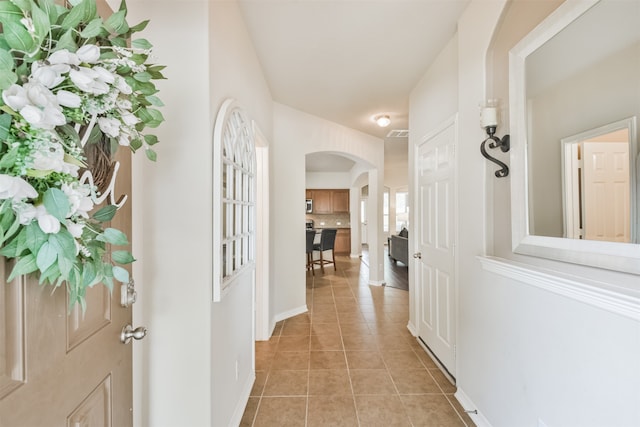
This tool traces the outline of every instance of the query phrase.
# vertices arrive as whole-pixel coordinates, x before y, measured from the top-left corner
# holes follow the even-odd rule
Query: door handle
[[[123,344],[128,344],[132,339],[139,340],[143,339],[146,335],[147,331],[147,328],[143,326],[133,329],[131,325],[127,324],[121,331],[120,340]]]
[[[420,259],[422,258],[422,256],[421,252],[418,252],[413,254],[413,258]]]

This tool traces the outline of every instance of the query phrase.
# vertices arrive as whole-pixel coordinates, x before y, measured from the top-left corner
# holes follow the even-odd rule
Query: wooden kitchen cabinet
[[[323,190],[317,190],[306,190],[307,198],[311,198],[313,201],[313,214],[320,214],[349,213],[349,189]]]
[[[332,214],[332,201],[331,192],[327,190],[312,190],[313,210],[313,214]]]
[[[334,245],[334,252],[337,254],[349,254],[351,245],[350,228],[339,228],[337,230],[336,237]]]
[[[332,213],[349,213],[349,190],[332,190]]]

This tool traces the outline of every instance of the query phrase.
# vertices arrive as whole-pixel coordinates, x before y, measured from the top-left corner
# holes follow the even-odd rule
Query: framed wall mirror
[[[510,80],[512,241],[514,252],[631,273],[640,274],[640,190],[637,121],[640,109],[640,2],[633,0],[582,0],[563,4],[510,51]]]

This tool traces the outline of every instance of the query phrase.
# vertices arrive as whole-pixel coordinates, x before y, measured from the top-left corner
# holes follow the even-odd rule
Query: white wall
[[[557,6],[557,2],[489,2],[473,0],[459,22],[457,40],[442,53],[437,63],[429,69],[411,95],[410,132],[413,141],[443,119],[430,117],[441,113],[445,118],[457,108],[453,100],[457,95],[459,120],[459,172],[458,331],[457,383],[460,397],[466,397],[467,409],[478,409],[479,415],[474,417],[479,425],[506,426],[538,426],[539,420],[548,426],[640,426],[640,363],[640,323],[636,319],[531,285],[520,280],[484,270],[477,259],[477,255],[498,255],[507,266],[517,260],[525,272],[545,267],[549,284],[560,283],[568,272],[575,282],[587,282],[611,289],[621,286],[638,290],[638,277],[585,267],[516,255],[511,252],[509,179],[496,179],[493,174],[494,167],[479,154],[479,146],[485,135],[479,127],[478,105],[488,98],[500,98],[503,108],[508,109],[507,52],[519,39]],[[503,114],[504,121],[498,128],[498,134],[508,133],[508,116]],[[487,58],[487,51],[492,45],[494,53]],[[456,52],[457,61],[452,58],[450,49]],[[445,107],[439,110],[434,107],[443,103]]]
[[[277,215],[272,215],[271,222],[272,243],[271,252],[278,255],[273,259],[271,272],[272,294],[274,320],[279,320],[293,313],[306,310],[304,256],[304,236],[303,232],[305,219],[303,211],[286,208],[292,206],[299,206],[305,195],[305,155],[309,153],[327,151],[349,154],[382,171],[384,166],[384,149],[382,140],[276,103],[274,107],[274,137],[272,141],[271,173],[272,193],[271,206],[277,210]],[[299,270],[293,267],[299,265]]]
[[[134,312],[135,322],[149,326],[149,335],[137,344],[136,389],[136,426],[228,426],[240,417],[253,379],[252,288],[250,284],[233,288],[220,303],[212,303],[211,255],[212,215],[212,128],[218,108],[226,97],[235,97],[269,140],[272,133],[272,101],[236,2],[209,2],[202,0],[171,2],[133,0],[128,3],[130,23],[149,18],[152,22],[142,35],[153,42],[158,63],[166,66],[167,80],[159,82],[160,96],[167,106],[162,109],[167,121],[156,131],[161,141],[157,146],[158,163],[152,164],[137,157],[134,166],[134,252],[139,259],[134,268],[141,299]],[[235,379],[235,361],[239,362],[239,379]]]
[[[351,180],[351,176],[349,172],[306,172],[305,177],[306,188],[311,189],[346,189],[350,188]]]

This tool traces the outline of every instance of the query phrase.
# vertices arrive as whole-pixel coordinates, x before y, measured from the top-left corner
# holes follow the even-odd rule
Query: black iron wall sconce
[[[495,176],[499,178],[508,176],[509,172],[508,166],[503,162],[491,156],[486,150],[485,145],[489,142],[487,147],[492,149],[499,148],[503,152],[508,152],[510,149],[510,137],[508,134],[503,136],[501,139],[495,136],[495,134],[497,127],[497,107],[483,107],[481,115],[481,124],[488,136],[481,144],[480,151],[485,158],[498,165],[501,169],[495,171]]]

